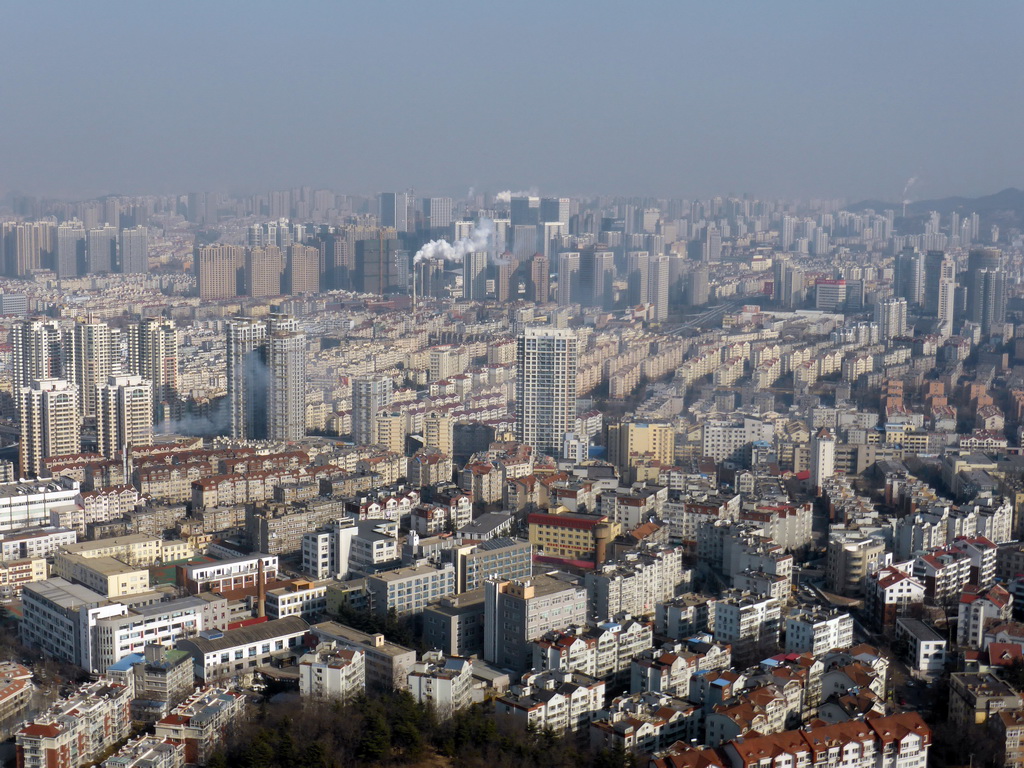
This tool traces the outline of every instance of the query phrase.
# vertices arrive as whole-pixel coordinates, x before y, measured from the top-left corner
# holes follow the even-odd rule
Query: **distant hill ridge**
[[[954,211],[962,216],[975,212],[978,213],[985,227],[995,223],[1001,228],[1024,228],[1024,190],[1010,187],[993,194],[974,198],[966,197],[950,197],[938,199],[916,201],[908,203],[906,209],[907,219],[927,216],[929,212],[936,211],[945,218]],[[879,200],[865,200],[849,206],[850,211],[862,211],[866,209],[872,209],[878,212],[888,209],[896,210],[898,218],[902,211],[902,202],[887,202]]]

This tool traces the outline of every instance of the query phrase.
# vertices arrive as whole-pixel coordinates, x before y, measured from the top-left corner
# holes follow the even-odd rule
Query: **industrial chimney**
[[[266,589],[264,563],[262,556],[259,556],[258,560],[257,575],[257,618],[264,618],[266,615],[265,609],[266,597]]]

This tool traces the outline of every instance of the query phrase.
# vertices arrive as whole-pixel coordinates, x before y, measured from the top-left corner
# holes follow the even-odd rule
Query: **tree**
[[[357,754],[361,761],[369,763],[376,763],[383,760],[390,753],[391,737],[391,730],[386,719],[381,712],[373,712],[367,716],[357,750]]]
[[[298,764],[299,768],[325,768],[327,755],[323,744],[319,741],[313,741],[308,744],[303,751],[301,759]]]

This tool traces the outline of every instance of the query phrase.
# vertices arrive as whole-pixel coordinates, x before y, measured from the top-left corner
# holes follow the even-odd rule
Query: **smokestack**
[[[602,522],[597,525],[594,530],[595,546],[595,566],[599,568],[607,559],[607,548],[612,536],[611,526],[607,522]]]
[[[263,556],[259,556],[257,574],[257,618],[264,618],[266,615],[265,611],[266,595],[266,589],[264,563],[262,557]]]

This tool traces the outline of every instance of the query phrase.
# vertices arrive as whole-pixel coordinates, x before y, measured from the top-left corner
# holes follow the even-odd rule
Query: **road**
[[[664,332],[677,335],[691,329],[716,322],[726,313],[752,301],[758,297],[742,297],[727,300],[721,304],[708,310],[673,328]]]

